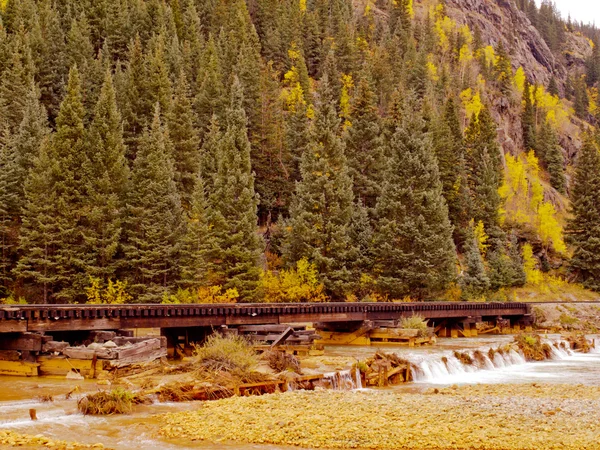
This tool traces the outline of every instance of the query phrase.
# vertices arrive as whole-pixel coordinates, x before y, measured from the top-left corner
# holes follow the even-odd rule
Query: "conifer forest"
[[[481,16],[454,0],[229,0],[0,0],[0,297],[6,303],[185,303],[446,300],[450,301],[515,300],[521,292],[600,292],[600,99],[600,32],[561,16],[550,1],[509,0],[528,35],[515,38],[510,28],[497,35],[481,24]],[[492,10],[497,0],[480,0]]]

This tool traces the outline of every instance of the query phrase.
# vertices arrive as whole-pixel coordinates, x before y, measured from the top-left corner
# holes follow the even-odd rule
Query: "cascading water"
[[[511,370],[528,364],[522,353],[510,347],[494,350],[487,347],[462,353],[446,351],[442,356],[434,355],[422,357],[420,361],[413,361],[412,371],[413,379],[416,383],[449,384],[482,379],[490,379],[484,375],[492,375],[492,378],[499,378],[493,375],[494,372]],[[560,340],[558,341],[546,341],[551,348],[551,360],[562,360],[573,355],[567,342]]]

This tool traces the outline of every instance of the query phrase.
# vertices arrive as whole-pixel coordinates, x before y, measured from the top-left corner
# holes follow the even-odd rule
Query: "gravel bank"
[[[188,440],[235,441],[262,444],[291,445],[316,448],[410,449],[429,450],[453,449],[518,450],[560,449],[589,450],[600,449],[600,386],[535,385],[479,385],[431,390],[423,394],[401,394],[385,391],[338,392],[334,391],[292,392],[255,397],[239,397],[203,403],[197,411],[167,414],[161,418],[165,424],[159,432],[163,437]]]
[[[10,431],[0,431],[0,446],[34,448],[45,448],[57,450],[69,450],[92,449],[105,449],[104,445],[99,443],[88,445],[52,439],[39,435],[34,436]]]

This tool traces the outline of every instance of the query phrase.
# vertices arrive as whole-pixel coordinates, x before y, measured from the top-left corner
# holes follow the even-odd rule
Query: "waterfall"
[[[439,383],[443,384],[456,382],[464,375],[477,372],[482,374],[508,368],[527,364],[525,357],[520,351],[512,347],[495,350],[487,347],[471,351],[466,351],[462,354],[455,352],[447,352],[442,356],[438,355],[424,358],[420,361],[413,361],[412,370],[413,380],[417,382]],[[546,341],[550,346],[552,360],[562,360],[573,355],[568,343],[562,340],[556,341]],[[471,361],[468,364],[462,361]]]
[[[324,379],[331,383],[331,389],[336,390],[348,390],[357,389],[362,387],[360,379],[360,373],[352,373],[352,370],[343,370],[343,371],[328,373],[324,374]],[[355,376],[358,375],[358,378]]]

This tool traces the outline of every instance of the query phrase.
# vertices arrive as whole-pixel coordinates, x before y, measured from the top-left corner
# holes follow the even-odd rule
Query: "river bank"
[[[82,381],[42,378],[33,379],[0,377],[0,429],[18,433],[8,437],[23,448],[79,448],[59,441],[81,442],[85,445],[103,444],[107,447],[123,450],[144,448],[177,450],[191,448],[207,450],[282,450],[356,448],[400,449],[463,449],[514,450],[558,448],[575,449],[600,449],[591,437],[599,435],[600,393],[600,353],[597,348],[587,355],[564,350],[560,335],[548,335],[552,346],[551,359],[541,362],[527,362],[513,350],[490,354],[490,349],[507,348],[514,336],[481,336],[477,338],[439,339],[438,345],[418,348],[396,347],[384,349],[412,362],[416,375],[414,383],[366,390],[340,391],[332,390],[298,391],[204,402],[161,402],[158,395],[152,404],[136,405],[129,414],[104,416],[84,416],[77,411],[78,400],[86,394],[116,387],[87,380]],[[375,347],[327,346],[325,356],[302,358],[303,374],[344,370],[374,354]],[[150,378],[137,376],[121,379],[120,387],[133,390],[154,388],[193,375],[157,373]],[[36,439],[43,435],[54,445],[30,444],[22,435],[29,435]],[[474,364],[460,364],[457,353],[471,355]],[[29,408],[37,409],[38,421],[30,421]],[[53,395],[53,401],[43,401],[49,395]],[[1,441],[8,449],[11,441]]]
[[[347,392],[326,391],[306,392],[289,392],[258,397],[234,398],[204,403],[195,411],[165,414],[163,418],[165,425],[159,430],[162,436],[192,443],[199,440],[244,442],[258,444],[292,445],[307,448],[353,448],[434,450],[459,449],[502,450],[557,449],[600,449],[598,438],[600,418],[600,386],[527,384],[523,385],[496,385],[456,386],[439,389],[430,388],[424,393],[396,393],[370,390]]]

